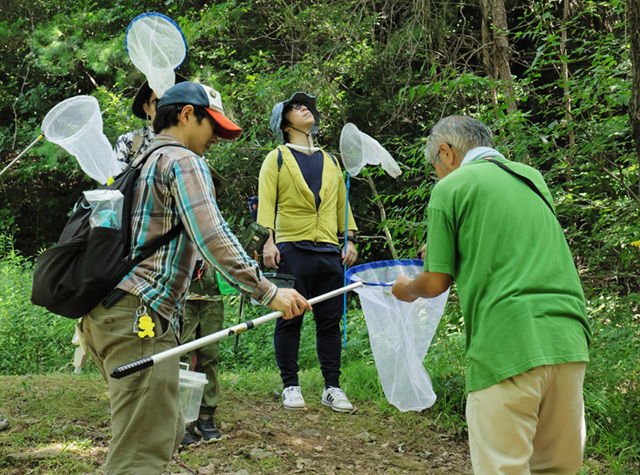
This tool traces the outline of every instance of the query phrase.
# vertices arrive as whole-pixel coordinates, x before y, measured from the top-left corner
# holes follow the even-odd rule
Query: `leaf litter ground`
[[[320,474],[325,475],[418,474],[472,474],[466,439],[463,434],[444,433],[433,422],[434,413],[427,410],[419,414],[394,411],[381,411],[360,403],[352,414],[336,413],[320,403],[320,394],[305,392],[307,407],[304,411],[283,410],[277,393],[261,394],[230,388],[225,391],[216,419],[223,435],[220,441],[207,444],[201,442],[179,451],[164,474],[226,474],[243,475]],[[1,376],[0,414],[10,417],[11,427],[0,433],[0,472],[7,475],[40,474],[101,474],[110,437],[108,398],[105,382],[97,375],[82,375],[57,374],[37,376]]]

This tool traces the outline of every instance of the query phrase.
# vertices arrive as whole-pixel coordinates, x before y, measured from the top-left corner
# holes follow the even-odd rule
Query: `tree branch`
[[[629,187],[624,183],[624,180],[606,168],[603,164],[599,163],[599,167],[612,178],[624,187],[630,197],[635,200],[640,207],[640,197]]]
[[[391,252],[393,259],[398,259],[398,255],[394,246],[391,234],[387,225],[383,223],[387,220],[386,212],[382,203],[374,183],[370,175],[367,173],[366,177],[372,190],[374,197],[374,201],[377,205],[379,209],[382,221],[382,225],[386,238],[386,242]]]

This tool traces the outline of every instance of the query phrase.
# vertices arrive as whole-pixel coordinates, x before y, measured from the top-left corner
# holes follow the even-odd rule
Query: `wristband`
[[[354,236],[347,236],[347,241],[349,241],[355,244],[357,244],[357,238]]]

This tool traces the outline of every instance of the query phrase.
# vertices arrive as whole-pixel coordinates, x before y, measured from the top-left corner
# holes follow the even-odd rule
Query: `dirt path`
[[[319,394],[306,393],[308,407],[303,411],[283,410],[278,393],[265,394],[252,388],[249,394],[230,383],[216,416],[223,435],[222,440],[209,444],[199,444],[184,449],[175,456],[165,474],[268,475],[307,474],[334,475],[430,474],[472,474],[465,436],[440,432],[432,422],[436,415],[434,411],[413,412],[379,411],[372,405],[361,404],[350,414],[336,413],[321,404]],[[0,433],[0,472],[4,475],[23,475],[29,473],[44,475],[60,475],[79,474],[102,475],[110,437],[109,402],[106,385],[98,375],[78,376],[66,374],[0,377],[0,407],[10,420],[10,427]]]
[[[219,410],[223,440],[210,444],[201,444],[184,449],[174,460],[166,473],[228,474],[245,475],[263,474],[270,475],[315,473],[324,475],[369,474],[472,474],[466,440],[438,432],[429,424],[428,415],[407,417],[402,414],[383,418],[372,408],[357,408],[353,414],[335,413],[319,403],[309,405],[305,411],[285,411],[274,395],[273,400],[250,401],[228,400]]]

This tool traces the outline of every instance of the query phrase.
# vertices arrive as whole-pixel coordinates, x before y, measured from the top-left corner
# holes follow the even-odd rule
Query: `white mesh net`
[[[391,293],[391,287],[397,276],[403,274],[415,278],[423,269],[422,260],[398,260],[394,261],[381,261],[353,267],[345,274],[350,283],[363,281],[369,284],[355,289],[359,295],[369,334],[370,342],[381,383],[387,400],[401,411],[420,411],[433,405],[436,399],[429,376],[424,366],[423,361],[443,313],[449,291],[431,299],[419,299],[412,303],[408,303],[397,300]]]
[[[80,95],[68,99],[55,106],[45,117],[41,126],[42,132],[46,139],[61,146],[76,158],[85,173],[103,185],[109,177],[118,174],[121,170],[121,166],[116,158],[111,145],[103,132],[103,124],[98,102],[95,97]]]
[[[175,75],[174,70],[182,64],[187,54],[187,45],[186,40],[179,26],[167,16],[156,13],[150,12],[138,16],[132,20],[127,29],[125,36],[125,45],[128,53],[133,63],[146,77],[151,89],[160,97],[175,83]]]
[[[361,131],[352,123],[348,123],[342,128],[340,139],[340,152],[345,168],[351,176],[357,176],[361,169],[367,164],[376,165],[381,165],[384,170],[391,176],[395,178],[401,174],[401,170],[393,158],[377,141]]]

